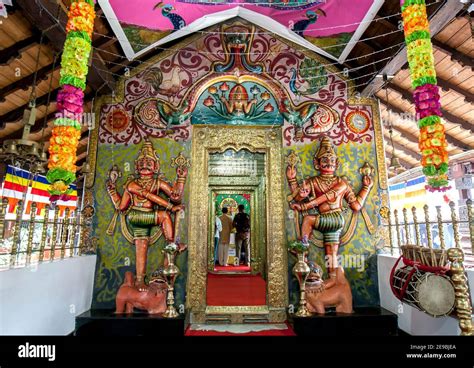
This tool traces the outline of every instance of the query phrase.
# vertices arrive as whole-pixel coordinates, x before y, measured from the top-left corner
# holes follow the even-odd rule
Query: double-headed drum
[[[402,301],[413,306],[422,311],[435,317],[449,315],[453,310],[455,303],[455,292],[454,287],[449,277],[445,275],[441,275],[429,272],[424,272],[416,269],[409,280],[409,277],[413,270],[412,266],[406,266],[395,271],[393,275],[392,284],[393,288],[400,296],[404,287],[406,286]]]

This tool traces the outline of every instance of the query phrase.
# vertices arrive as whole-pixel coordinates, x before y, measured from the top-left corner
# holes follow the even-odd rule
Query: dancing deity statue
[[[300,185],[297,180],[297,171],[294,163],[288,163],[286,175],[292,193],[290,207],[298,213],[302,211],[303,217],[300,236],[307,239],[311,238],[313,230],[317,230],[322,233],[329,274],[331,278],[335,278],[338,265],[337,255],[340,242],[340,235],[344,226],[343,207],[343,198],[353,211],[360,211],[363,207],[373,183],[370,173],[364,174],[362,180],[363,185],[359,193],[355,194],[350,184],[343,178],[335,175],[339,162],[329,137],[324,136],[320,146],[313,159],[314,168],[321,174],[305,179]],[[317,209],[317,214],[308,214],[310,209]]]
[[[129,232],[128,239],[132,239],[136,249],[136,281],[135,286],[142,291],[147,289],[144,278],[146,273],[147,253],[150,242],[152,228],[156,226],[160,227],[165,239],[168,244],[174,244],[176,235],[171,214],[181,211],[185,207],[181,203],[188,171],[186,165],[177,165],[177,180],[172,186],[158,175],[160,171],[160,162],[152,144],[149,140],[145,140],[138,156],[135,161],[136,175],[129,176],[125,184],[122,196],[116,189],[116,181],[122,175],[115,165],[109,172],[109,178],[106,183],[108,192],[116,210],[112,223],[114,227],[118,213],[126,218],[126,224],[122,223],[122,232]],[[170,200],[160,196],[161,193]]]

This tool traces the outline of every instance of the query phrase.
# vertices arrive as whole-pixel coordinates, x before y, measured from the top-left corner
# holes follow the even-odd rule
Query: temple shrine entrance
[[[287,254],[284,238],[284,205],[282,193],[283,179],[281,172],[282,154],[281,129],[269,127],[213,126],[194,125],[192,156],[190,219],[187,295],[187,308],[191,311],[191,323],[220,322],[225,321],[233,323],[252,322],[283,322],[286,318],[285,308],[287,304],[288,292],[286,280],[287,268]],[[225,260],[215,261],[219,256],[215,246],[215,230],[216,216],[221,216],[224,206],[230,219],[237,214],[239,204],[250,218],[248,244],[241,248],[241,258],[237,254],[235,234],[231,234],[228,254]]]
[[[208,169],[209,181],[209,220],[208,259],[209,263],[208,267],[209,273],[248,273],[265,275],[266,246],[265,185],[265,153],[253,153],[245,149],[237,151],[230,149],[220,153],[210,153]],[[216,241],[216,220],[222,216],[224,207],[227,212],[227,216],[232,219],[234,225],[230,235],[228,251],[226,255],[225,266],[221,264],[223,259],[219,259],[219,245]],[[237,224],[240,219],[247,219],[249,228],[247,233],[243,233]],[[240,206],[242,215],[238,215]]]
[[[211,306],[245,306],[266,305],[266,225],[264,189],[265,185],[265,153],[253,153],[245,149],[238,151],[229,149],[221,153],[210,153],[208,166],[209,184],[209,230],[208,249],[207,304]]]

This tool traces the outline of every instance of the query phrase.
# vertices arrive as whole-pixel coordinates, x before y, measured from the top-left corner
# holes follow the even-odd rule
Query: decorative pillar
[[[61,61],[60,82],[61,89],[58,94],[57,101],[57,108],[60,116],[55,120],[49,147],[49,157],[47,178],[51,185],[49,192],[54,196],[67,195],[70,191],[69,186],[76,178],[75,173],[77,169],[75,165],[77,160],[76,153],[81,133],[81,124],[83,109],[84,91],[86,87],[86,78],[88,71],[88,63],[91,51],[91,41],[95,16],[94,4],[93,0],[73,0],[68,13],[68,21],[66,27],[67,34]]]
[[[419,146],[422,156],[422,162],[423,172],[427,177],[428,184],[427,189],[431,191],[443,191],[448,189],[448,161],[447,144],[445,136],[445,128],[441,118],[441,111],[439,90],[437,83],[433,52],[430,36],[429,23],[426,11],[425,0],[400,0],[401,6],[408,60],[413,90],[413,94],[420,133]]]

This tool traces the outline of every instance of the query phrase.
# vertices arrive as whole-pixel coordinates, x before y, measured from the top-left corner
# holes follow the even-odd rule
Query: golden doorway
[[[265,279],[266,275],[266,205],[265,196],[266,154],[257,152],[251,152],[245,149],[238,151],[230,149],[223,152],[209,154],[208,171],[209,205],[208,272],[218,274],[250,273],[254,275],[259,274]],[[221,267],[218,257],[218,245],[215,239],[216,230],[215,225],[217,217],[221,216],[223,207],[228,209],[228,216],[234,219],[238,212],[238,205],[243,206],[243,212],[248,215],[250,228],[248,240],[243,244],[238,244],[239,236],[235,233],[231,234],[231,238],[227,263],[228,267]],[[239,250],[236,245],[240,245]]]
[[[186,303],[191,323],[203,323],[215,320],[225,320],[237,323],[253,320],[276,322],[286,321],[286,307],[288,303],[287,267],[287,254],[285,237],[283,175],[283,161],[281,131],[281,127],[200,126],[196,124],[193,128],[192,161],[192,170],[190,178],[189,231],[187,297]],[[251,272],[263,272],[266,280],[266,306],[208,306],[206,300],[207,273],[213,261],[209,246],[212,237],[213,205],[211,198],[213,191],[228,192],[237,188],[222,181],[216,186],[216,182],[209,173],[209,162],[212,154],[223,153],[228,150],[237,152],[244,150],[254,153],[263,154],[265,158],[264,179],[262,183],[244,183],[237,191],[253,191],[255,199],[260,189],[264,215],[260,230],[254,227],[254,232],[263,238],[265,255],[254,259]]]

